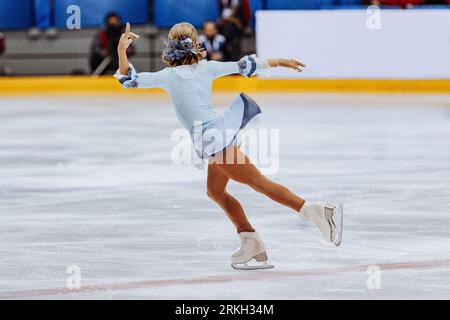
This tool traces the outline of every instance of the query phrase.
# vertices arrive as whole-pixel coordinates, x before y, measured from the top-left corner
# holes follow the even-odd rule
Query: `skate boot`
[[[241,239],[241,246],[239,250],[232,255],[231,259],[232,263],[231,266],[235,269],[243,270],[247,270],[264,269],[273,268],[273,266],[267,263],[268,258],[266,252],[265,247],[259,236],[256,232],[240,232],[239,235]]]
[[[326,241],[332,243],[337,246],[341,245],[342,240],[343,226],[343,205],[336,206],[320,202],[305,202],[299,213],[300,217],[311,221],[318,227]]]

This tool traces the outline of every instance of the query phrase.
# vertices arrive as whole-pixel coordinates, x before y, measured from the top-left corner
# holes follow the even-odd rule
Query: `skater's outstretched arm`
[[[263,59],[256,57],[256,55],[244,56],[241,60],[234,62],[228,62],[208,61],[212,74],[213,78],[216,78],[228,75],[235,74],[241,74],[247,77],[250,77],[255,74],[264,73],[264,71],[272,67],[284,67],[293,69],[299,72],[303,71],[301,68],[306,66],[302,63],[294,59],[284,59],[280,58],[272,59]]]
[[[305,67],[306,67],[306,65],[299,61],[294,59],[292,59],[274,58],[276,59],[268,59],[267,61],[271,68],[272,67],[283,67],[293,69],[299,72],[300,72],[304,71],[300,68]]]
[[[164,88],[165,86],[167,70],[162,70],[158,72],[147,72],[137,73],[133,66],[129,62],[127,55],[127,49],[133,41],[140,38],[138,35],[130,31],[130,24],[127,22],[125,32],[121,36],[118,46],[119,69],[114,76],[118,79],[124,88],[152,88],[159,87]]]

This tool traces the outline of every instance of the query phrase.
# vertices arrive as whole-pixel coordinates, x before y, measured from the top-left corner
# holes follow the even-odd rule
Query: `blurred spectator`
[[[203,34],[199,38],[200,43],[207,53],[207,59],[209,60],[224,61],[224,50],[226,39],[223,35],[219,34],[217,28],[215,21],[206,21],[203,25]]]
[[[383,7],[384,6],[389,6],[400,7],[404,9],[412,8],[416,6],[425,5],[441,5],[450,4],[450,0],[366,0],[362,3],[369,5],[375,5]]]
[[[399,6],[403,8],[408,8],[408,7],[422,4],[424,2],[421,0],[376,0],[376,4],[378,5],[385,6]]]
[[[391,6],[400,7],[404,9],[411,8],[422,5],[441,5],[450,4],[450,0],[365,0],[363,4],[373,5],[377,5],[382,7],[385,6]]]
[[[101,74],[113,74],[118,68],[118,59],[117,48],[121,34],[123,33],[123,27],[120,15],[114,12],[106,14],[105,21],[105,26],[98,32],[94,38],[91,48],[90,61],[90,65],[92,73]],[[128,50],[128,55],[132,56],[134,52],[134,48],[131,44]]]
[[[0,32],[0,57],[4,52],[6,48],[5,39],[5,38],[4,34]]]
[[[425,0],[423,4],[428,5],[448,5],[446,4],[450,5],[450,0]]]
[[[227,40],[224,52],[225,60],[237,60],[241,58],[241,43],[245,28],[248,26],[251,18],[251,14],[249,0],[218,0],[220,9],[221,10],[218,22],[219,31],[225,36]]]
[[[2,56],[6,48],[5,39],[4,34],[0,32],[0,57]],[[0,76],[5,74],[6,73],[4,65],[2,61],[0,59]]]

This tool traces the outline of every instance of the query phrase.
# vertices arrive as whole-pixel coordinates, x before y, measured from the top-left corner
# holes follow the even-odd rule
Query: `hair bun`
[[[167,43],[166,49],[164,49],[163,54],[164,59],[168,61],[172,61],[176,62],[181,60],[188,55],[197,55],[203,50],[201,49],[198,50],[194,48],[192,39],[188,37],[184,37],[179,40],[172,40]]]
[[[165,63],[170,66],[173,67],[180,65],[188,65],[196,63],[205,57],[204,51],[198,41],[198,33],[194,26],[184,21],[173,26],[169,32],[168,36],[168,40],[166,43],[166,47],[163,51],[162,57]]]

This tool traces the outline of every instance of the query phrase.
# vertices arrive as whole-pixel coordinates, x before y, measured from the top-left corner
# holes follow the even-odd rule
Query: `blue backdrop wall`
[[[59,28],[65,28],[68,16],[67,11],[68,6],[73,5],[79,6],[81,10],[81,26],[87,27],[102,26],[104,17],[107,13],[113,11],[117,12],[121,15],[124,22],[128,22],[136,24],[144,24],[148,22],[148,0],[134,0],[130,1],[120,0],[103,0],[99,1],[87,0],[55,0],[55,25]]]
[[[33,15],[31,1],[22,0],[18,1],[4,0],[0,0],[0,30],[9,29],[23,29],[31,27],[32,23],[32,17]]]
[[[196,26],[201,26],[205,20],[216,20],[219,14],[218,1],[214,0],[191,0],[187,1],[173,0],[154,0],[154,7],[155,25],[162,27],[169,27],[176,23],[183,21],[189,22]]]

